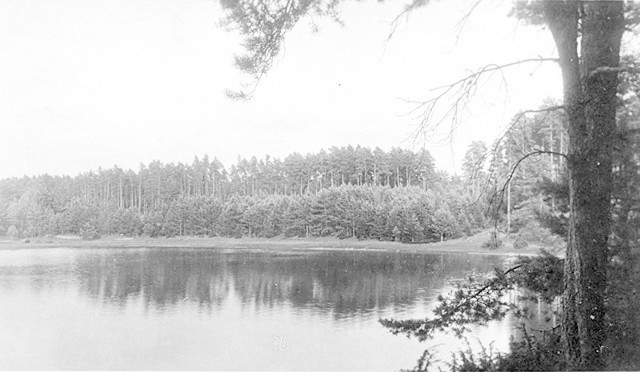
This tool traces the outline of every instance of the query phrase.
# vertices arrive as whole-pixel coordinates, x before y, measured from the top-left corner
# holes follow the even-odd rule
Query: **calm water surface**
[[[413,318],[430,315],[436,296],[451,289],[451,280],[461,279],[473,271],[483,273],[504,265],[503,258],[493,256],[341,251],[291,251],[282,253],[201,249],[29,249],[0,252],[0,369],[129,369],[372,370],[391,371],[411,367],[427,345],[402,336],[393,336],[378,323],[380,317]],[[496,338],[496,348],[506,350],[512,326],[509,319],[476,329],[474,336],[485,342]],[[439,335],[432,344],[440,345],[442,359],[447,359],[449,351],[465,346],[450,335]]]

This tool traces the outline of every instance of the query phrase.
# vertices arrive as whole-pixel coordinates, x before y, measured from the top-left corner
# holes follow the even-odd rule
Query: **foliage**
[[[463,283],[458,283],[455,291],[438,298],[439,304],[436,308],[432,319],[402,320],[382,319],[381,323],[394,334],[405,334],[424,340],[433,337],[435,330],[450,330],[463,339],[468,324],[483,324],[492,319],[502,319],[509,311],[520,317],[528,317],[528,310],[502,300],[506,292],[520,287],[521,299],[530,302],[542,301],[552,303],[561,297],[563,290],[563,260],[542,249],[539,256],[533,257],[519,257],[511,268],[503,272],[498,270],[491,276],[483,280],[473,276]],[[636,289],[640,274],[636,256],[632,256],[622,263],[619,258],[613,258],[610,263],[607,297],[607,342],[603,350],[608,367],[614,369],[636,369],[640,364],[638,357],[640,349],[640,316],[636,310],[640,303],[640,294]],[[475,355],[470,348],[453,354],[449,367],[453,371],[534,370],[562,370],[566,367],[561,339],[558,327],[536,330],[537,335],[522,324],[520,339],[513,339],[510,344],[510,352],[506,354],[496,354],[483,347],[480,355]],[[428,349],[420,358],[415,370],[422,371],[433,365],[433,356]]]
[[[247,161],[242,159],[227,172],[219,162],[195,159],[191,166],[166,164],[155,161],[147,166],[143,165],[138,173],[117,168],[78,175],[74,178],[45,176],[0,180],[0,222],[7,225],[16,224],[24,226],[27,236],[41,236],[47,234],[76,234],[93,238],[103,235],[193,236],[266,237],[284,236],[291,237],[334,236],[340,238],[372,239],[413,243],[436,241],[467,235],[485,228],[484,203],[475,201],[466,187],[459,179],[433,172],[433,165],[427,152],[414,153],[397,149],[388,152],[349,146],[315,154],[287,156],[284,162],[270,158]]]
[[[534,211],[536,218],[542,226],[547,228],[554,234],[562,237],[566,237],[569,229],[569,179],[565,176],[553,181],[546,178],[537,184],[540,191],[540,195],[544,197],[545,202],[544,205],[540,205]]]
[[[489,240],[485,242],[482,244],[482,248],[493,250],[497,249],[502,246],[503,243],[501,239],[499,238],[498,233],[496,230],[492,230],[490,234]]]
[[[467,363],[462,365],[463,368],[453,369],[451,370],[468,371],[559,371],[565,369],[564,356],[562,350],[561,339],[557,328],[543,333],[542,338],[536,337],[528,331],[523,322],[521,325],[522,339],[517,341],[512,338],[510,345],[510,352],[505,354],[493,353],[491,349],[487,351],[483,346],[482,351],[478,357],[473,358],[473,354],[470,348],[464,353],[460,351],[461,359]]]
[[[457,283],[456,289],[446,296],[441,295],[437,298],[438,304],[433,311],[435,316],[431,319],[413,319],[407,320],[381,319],[380,322],[394,334],[404,334],[415,337],[422,341],[431,338],[436,330],[452,330],[459,338],[468,330],[467,325],[472,324],[484,324],[488,321],[502,319],[514,306],[502,299],[506,291],[513,289],[515,284],[512,278],[514,272],[522,267],[521,264],[504,271],[496,270],[490,278],[481,280],[474,276],[469,276],[466,282]]]
[[[637,252],[621,259],[619,256],[613,256],[609,262],[608,275],[608,284],[606,296],[606,315],[605,322],[608,338],[604,345],[604,355],[608,368],[614,370],[638,370],[640,366],[640,314],[637,310],[640,305],[640,291],[638,291],[638,283],[640,279],[640,265],[638,264],[640,257]]]
[[[536,337],[522,324],[521,331],[523,336],[518,340],[512,337],[510,344],[510,351],[506,353],[496,352],[493,348],[493,343],[489,343],[488,347],[478,340],[479,351],[475,353],[467,338],[463,337],[466,348],[451,353],[450,362],[445,362],[450,372],[467,371],[480,371],[484,372],[497,371],[560,371],[565,369],[564,356],[562,352],[560,336],[556,329],[544,333],[542,338]],[[434,358],[434,354],[431,350],[427,349],[420,358],[416,366],[410,371],[429,371],[439,361]]]
[[[561,251],[565,244],[564,240],[557,235],[551,233],[549,229],[545,228],[533,217],[527,224],[522,227],[520,227],[515,237],[513,245],[517,249],[523,248],[531,245],[556,252]]]
[[[526,327],[522,327],[524,335],[522,340],[518,341],[512,340],[510,344],[510,352],[502,357],[500,361],[498,370],[505,371],[558,371],[565,370],[564,354],[562,348],[561,339],[559,333],[556,329],[543,335],[542,339],[534,336],[526,331]]]
[[[516,282],[526,288],[541,296],[545,302],[550,303],[555,299],[562,295],[563,287],[563,269],[564,261],[561,259],[545,250],[541,250],[539,255],[535,257],[519,257],[516,263],[522,266],[515,278]]]
[[[451,372],[464,371],[480,371],[484,372],[493,371],[557,371],[564,370],[564,356],[561,350],[560,338],[557,332],[543,338],[539,339],[526,331],[526,327],[522,327],[523,335],[522,340],[517,341],[512,339],[510,343],[510,353],[502,354],[494,351],[491,343],[488,348],[479,342],[480,350],[477,354],[472,349],[466,337],[465,341],[467,348],[451,354],[451,362],[447,363]]]
[[[99,239],[100,235],[95,225],[89,222],[87,222],[80,228],[79,232],[82,239],[87,240],[92,240]]]
[[[529,246],[528,240],[524,237],[524,235],[519,233],[514,240],[513,245],[514,249],[521,249],[525,248]]]
[[[155,213],[153,214],[149,214],[144,216],[143,221],[143,225],[142,230],[144,234],[151,237],[155,237],[159,236],[159,235],[162,230],[162,218],[159,214]]]
[[[465,282],[457,283],[456,289],[446,296],[439,296],[433,319],[402,320],[380,319],[381,323],[394,334],[404,334],[415,337],[422,341],[431,338],[436,330],[444,331],[451,330],[459,337],[463,338],[469,324],[486,324],[489,320],[502,319],[508,312],[512,312],[517,316],[527,316],[527,310],[504,299],[506,293],[517,288],[524,294],[523,299],[537,300],[539,294],[545,302],[550,303],[561,296],[563,279],[563,260],[545,251],[541,251],[541,255],[534,257],[520,257],[515,261],[514,266],[504,271],[497,270],[487,278],[472,276]],[[523,340],[511,342],[511,353],[503,355],[495,355],[491,349],[483,347],[480,355],[475,356],[470,347],[453,355],[450,369],[456,371],[469,370],[473,371],[512,370],[556,370],[564,367],[559,334],[556,328],[544,331],[541,338],[536,338],[523,326],[522,330]],[[426,351],[419,361],[416,370],[425,370],[430,364],[430,354]]]
[[[48,175],[0,180],[0,226],[20,225],[26,236],[67,233],[78,234],[86,220],[94,220],[101,235],[136,235],[142,233],[167,236],[190,235],[238,235],[233,231],[242,221],[241,235],[272,237],[284,233],[282,216],[286,211],[296,226],[287,226],[287,234],[300,236],[325,234],[387,239],[392,236],[379,217],[372,225],[361,215],[372,213],[384,218],[389,209],[381,210],[380,203],[386,204],[387,200],[377,201],[367,188],[415,188],[444,191],[437,198],[450,198],[448,190],[461,190],[464,186],[446,175],[435,173],[432,156],[426,151],[413,152],[396,148],[386,152],[378,148],[373,150],[359,146],[345,146],[305,155],[291,154],[282,161],[268,156],[259,160],[253,157],[249,160],[241,158],[227,170],[217,159],[195,158],[192,164],[164,164],[158,161],[142,164],[138,172],[117,167],[84,173],[72,178]],[[405,236],[406,241],[435,240],[436,231],[414,228],[417,237]],[[326,190],[347,186],[362,187],[361,191],[331,192]],[[403,217],[426,224],[425,217],[418,215],[413,211]],[[338,195],[341,200],[329,210],[321,204]],[[308,219],[310,212],[319,225],[328,222],[316,232],[305,230],[317,226]],[[462,205],[468,204],[468,200],[459,200],[453,213],[459,213]],[[323,214],[338,213],[324,221],[317,215],[321,210]],[[353,206],[362,200],[368,200],[352,212]],[[454,228],[446,237],[461,235]],[[470,208],[468,212],[476,214],[483,208]],[[456,217],[463,225],[462,231],[468,230],[464,221]],[[332,223],[345,218],[349,223]],[[473,228],[482,228],[482,223],[476,223]],[[294,195],[303,198],[294,201]]]
[[[7,236],[11,238],[12,239],[19,239],[20,234],[18,230],[15,225],[11,225],[7,230]]]
[[[468,349],[459,351],[451,354],[451,362],[449,364],[452,372],[465,371],[475,371],[479,372],[490,371],[498,371],[503,370],[501,367],[502,358],[501,354],[493,352],[493,344],[490,344],[488,348],[481,343],[479,343],[482,351],[477,355],[474,353],[467,339],[465,340]]]

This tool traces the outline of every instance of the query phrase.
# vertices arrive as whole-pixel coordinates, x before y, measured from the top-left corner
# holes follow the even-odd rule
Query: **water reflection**
[[[321,311],[331,311],[338,317],[350,316],[357,313],[367,313],[390,307],[400,309],[431,298],[451,279],[463,277],[473,271],[485,272],[500,264],[500,259],[493,257],[437,254],[433,255],[372,252],[329,252],[274,254],[270,253],[229,253],[212,250],[160,250],[148,249],[135,251],[101,251],[78,255],[75,260],[75,268],[81,288],[81,292],[99,301],[121,304],[126,304],[128,298],[142,296],[146,304],[159,308],[180,305],[187,301],[197,303],[202,306],[221,306],[231,291],[240,298],[243,307],[268,308],[288,303],[298,308],[312,308]]]
[[[228,251],[217,249],[36,249],[0,252],[0,345],[0,369],[102,369],[291,370],[395,370],[412,367],[426,346],[414,340],[392,335],[377,323],[379,317],[409,318],[428,315],[435,296],[450,287],[451,280],[458,280],[473,272],[487,272],[504,263],[502,258],[464,255],[392,253],[387,252],[301,251],[290,250],[286,252]],[[473,337],[508,339],[510,325],[504,322],[480,330]],[[462,346],[458,340],[442,336],[433,342],[451,349]]]

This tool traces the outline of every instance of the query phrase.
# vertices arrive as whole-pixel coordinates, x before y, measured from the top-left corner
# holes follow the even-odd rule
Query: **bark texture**
[[[619,1],[549,1],[544,4],[545,19],[552,33],[558,49],[564,85],[564,98],[569,128],[568,166],[570,177],[570,201],[571,215],[565,265],[565,283],[563,299],[563,338],[567,368],[573,370],[602,370],[601,350],[605,338],[604,315],[604,297],[606,286],[607,242],[611,226],[612,160],[616,121],[616,91],[618,83],[617,70],[620,58],[620,47],[624,26],[623,2]]]

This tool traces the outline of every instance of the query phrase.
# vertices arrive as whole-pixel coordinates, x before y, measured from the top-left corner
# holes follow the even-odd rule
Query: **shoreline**
[[[272,251],[324,251],[328,250],[351,251],[368,251],[422,253],[458,253],[509,256],[536,256],[542,247],[531,246],[520,249],[514,249],[512,244],[508,240],[500,248],[493,250],[482,248],[482,244],[489,239],[489,231],[484,231],[473,236],[432,243],[404,243],[372,240],[340,239],[332,237],[322,238],[318,237],[314,238],[255,238],[249,237],[237,238],[215,237],[185,237],[163,238],[137,237],[109,237],[93,240],[84,240],[74,236],[43,237],[39,238],[16,240],[0,240],[0,250],[44,249],[53,248],[92,248],[115,249],[163,248],[251,250]]]

